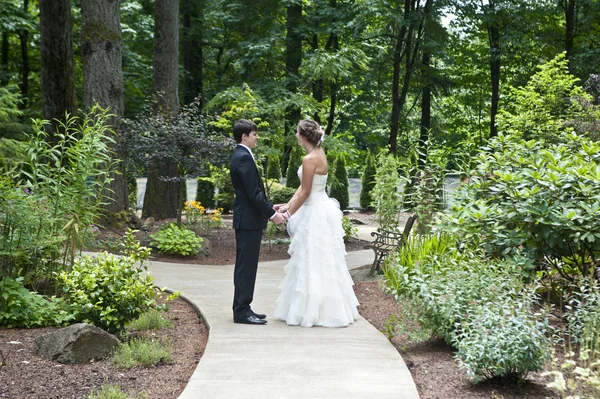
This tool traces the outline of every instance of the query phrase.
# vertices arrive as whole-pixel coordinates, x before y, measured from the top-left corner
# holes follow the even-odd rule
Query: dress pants
[[[248,316],[250,309],[250,305],[253,299],[259,256],[263,230],[252,230],[236,229],[236,259],[234,273],[234,289],[233,312],[234,320],[243,319]]]

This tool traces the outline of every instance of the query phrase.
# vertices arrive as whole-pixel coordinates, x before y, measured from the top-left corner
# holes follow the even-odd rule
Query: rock
[[[143,225],[141,220],[140,219],[135,213],[131,212],[129,215],[129,221],[128,225],[133,229],[140,229],[142,226]]]
[[[155,221],[156,220],[152,217],[148,217],[148,218],[144,220],[143,224],[140,228],[141,231],[147,232],[151,231],[154,225]]]
[[[39,356],[62,363],[72,364],[83,363],[88,363],[92,360],[101,359],[107,357],[119,345],[120,341],[113,335],[95,326],[84,323],[78,323],[47,334],[38,336],[35,340],[36,352]]]
[[[362,221],[358,219],[354,218],[350,218],[350,220],[353,224],[358,225],[363,225],[366,224]]]
[[[208,257],[211,255],[212,251],[212,243],[207,238],[203,238],[200,251],[202,253],[207,257]]]

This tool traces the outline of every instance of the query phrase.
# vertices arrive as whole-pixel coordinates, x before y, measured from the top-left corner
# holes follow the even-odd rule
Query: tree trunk
[[[426,153],[427,147],[427,143],[429,139],[429,134],[431,127],[431,72],[430,61],[431,57],[428,39],[430,36],[428,31],[430,15],[433,4],[433,0],[427,0],[425,7],[425,19],[423,39],[424,44],[422,61],[423,79],[425,83],[422,90],[421,107],[421,117],[419,143],[420,151],[418,151],[418,165],[421,167],[425,166],[428,154]]]
[[[566,58],[570,61],[573,55],[573,48],[575,32],[575,8],[576,0],[567,0],[565,11],[566,26],[565,37],[565,42]]]
[[[178,44],[179,0],[156,0],[155,8],[153,79],[153,92],[157,96],[158,106],[157,112],[162,112],[174,115],[178,112],[179,105],[178,98]],[[149,170],[142,212],[144,218],[152,216],[157,220],[161,219],[178,217],[180,206],[178,198],[182,183],[177,166],[173,161],[161,161],[155,168]]]
[[[490,44],[490,65],[491,75],[492,99],[490,117],[490,137],[494,137],[497,136],[496,118],[498,110],[499,100],[500,66],[501,68],[500,49],[500,33],[498,27],[494,26],[490,26],[488,29]]]
[[[293,2],[287,8],[287,14],[286,61],[286,90],[293,94],[297,92],[299,76],[299,69],[301,65],[302,57],[302,37],[300,29],[302,18],[302,2]],[[286,109],[285,114],[285,118],[286,136],[294,135],[296,127],[301,115],[301,111],[298,107],[292,106]],[[291,147],[289,144],[284,144],[283,169],[283,174],[287,169]]]
[[[42,98],[42,110],[43,118],[51,121],[55,119],[62,120],[67,112],[71,114],[76,114],[77,110],[74,74],[74,62],[71,11],[71,0],[39,0],[40,16],[40,27],[41,37],[40,41],[41,63]],[[48,127],[51,141],[56,141],[53,137],[57,124],[54,122]]]
[[[183,44],[183,54],[185,75],[184,76],[184,103],[189,104],[199,97],[200,108],[203,104],[203,46],[202,42],[203,38],[203,1],[199,0],[183,0],[183,31],[184,35]]]
[[[405,44],[407,32],[407,24],[403,24],[396,38],[393,54],[393,66],[392,89],[392,102],[391,119],[389,144],[391,153],[396,153],[398,131],[399,131],[400,114],[403,106],[400,101],[400,89],[399,85],[400,79],[402,58],[405,54]],[[411,0],[405,0],[404,9],[404,21],[408,20],[411,4]]]
[[[178,57],[179,35],[179,0],[156,0],[155,7],[154,46],[152,91],[158,95],[159,104],[164,110],[173,114],[177,113],[179,108],[178,91],[179,73],[178,68],[179,55]]]
[[[338,86],[337,82],[333,82],[330,86],[330,106],[327,124],[325,131],[325,135],[331,135],[333,127],[337,102]],[[332,49],[334,53],[338,51],[339,47],[339,43],[337,34],[333,31],[330,36],[328,42],[326,46],[326,50]],[[330,0],[329,5],[330,8],[335,9],[337,6],[337,0]],[[335,25],[335,20],[331,22]]]
[[[81,0],[82,29],[81,34],[81,44],[83,59],[83,95],[84,107],[87,111],[97,102],[101,107],[110,109],[110,113],[116,116],[109,121],[119,135],[120,133],[120,121],[123,115],[122,40],[120,22],[120,0],[106,2],[102,0]],[[115,157],[120,158],[115,170],[111,176],[113,180],[105,193],[111,201],[104,208],[107,212],[114,213],[129,209],[128,192],[124,164],[121,160],[123,156],[115,151]],[[113,150],[118,151],[115,144]]]
[[[8,84],[9,80],[8,70],[9,48],[9,33],[6,31],[2,31],[2,37],[0,63],[0,85],[5,86]]]
[[[322,103],[324,96],[324,83],[323,79],[317,79],[313,84],[313,97],[318,103]],[[313,33],[312,40],[312,44],[313,50],[317,50],[319,48],[318,39],[318,35]],[[313,116],[314,120],[320,124],[321,120],[318,111],[315,112]],[[315,27],[318,29],[318,26]]]
[[[21,50],[21,57],[22,61],[21,68],[21,80],[20,89],[23,100],[23,102],[19,105],[22,110],[28,106],[29,76],[29,64],[28,49],[29,31],[26,29],[22,29],[19,33],[20,42]],[[23,9],[25,14],[27,15],[29,6],[29,0],[23,0]]]
[[[419,141],[419,147],[420,147],[418,163],[421,167],[425,165],[427,157],[426,150],[426,144],[429,139],[429,132],[431,128],[431,88],[429,87],[429,83],[426,84],[422,91],[420,132]],[[429,71],[430,65],[430,55],[428,51],[424,51],[423,56],[423,63],[424,71]],[[425,80],[428,82],[429,75],[426,73]]]

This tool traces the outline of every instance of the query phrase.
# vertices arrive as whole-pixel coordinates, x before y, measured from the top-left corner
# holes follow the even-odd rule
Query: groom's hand
[[[278,225],[284,223],[286,220],[283,214],[278,212],[276,212],[274,217],[270,220],[274,223]]]

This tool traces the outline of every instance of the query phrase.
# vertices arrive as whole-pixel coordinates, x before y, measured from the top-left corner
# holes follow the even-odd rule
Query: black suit
[[[235,197],[233,211],[233,227],[236,232],[236,260],[234,274],[234,284],[235,290],[234,294],[233,309],[234,320],[243,319],[251,313],[250,306],[253,299],[262,234],[267,225],[269,218],[274,215],[273,204],[267,201],[264,186],[258,170],[250,152],[245,147],[238,145],[235,150],[230,163],[230,175],[235,191]]]

